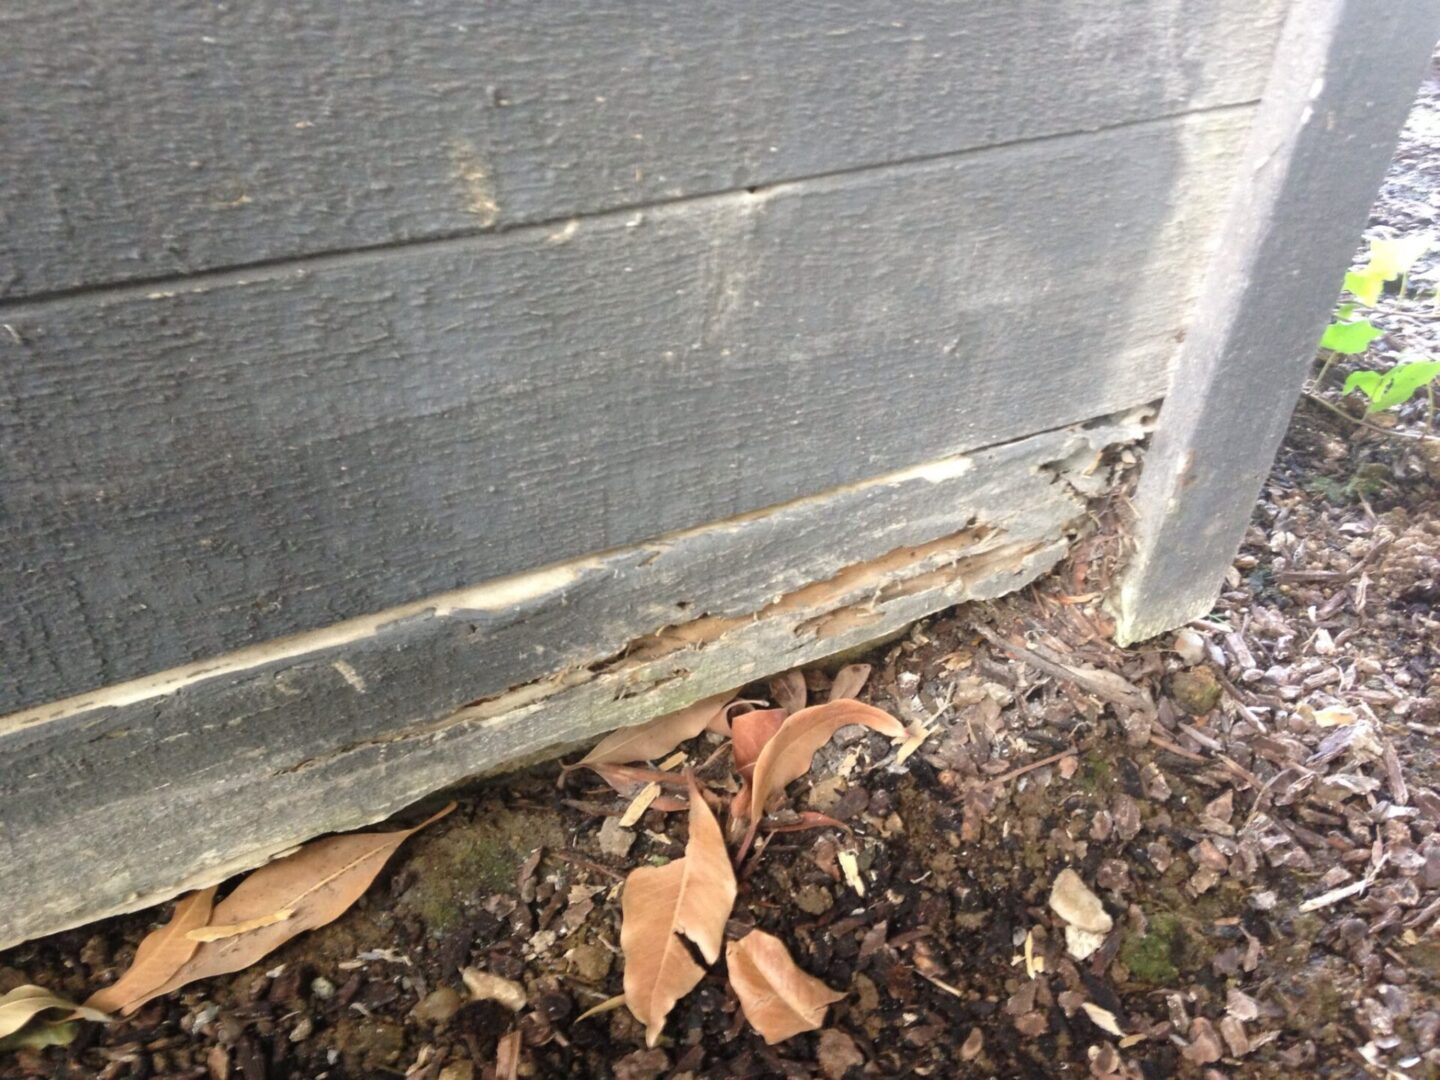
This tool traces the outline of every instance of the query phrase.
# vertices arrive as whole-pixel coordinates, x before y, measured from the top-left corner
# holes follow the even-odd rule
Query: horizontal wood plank
[[[780,670],[871,640],[938,608],[1019,588],[1057,561],[1087,505],[1077,489],[1104,491],[1108,478],[1099,451],[1140,438],[1145,418],[1127,415],[940,462],[779,508],[493,585],[431,598],[425,604],[212,661],[201,667],[0,720],[0,830],[6,901],[0,905],[0,948],[223,879],[313,835],[371,823],[447,784],[535,759]]]
[[[14,297],[466,233],[1148,119],[1257,98],[1287,0],[1185,0],[958,3],[931,0],[879,6],[860,0],[808,0],[804,3],[477,3],[472,0],[297,0],[176,4],[123,0],[15,0],[0,6],[0,97],[13,106],[0,130],[0,297]]]
[[[283,270],[208,278],[183,289],[61,298],[9,313],[0,342],[0,440],[6,452],[0,523],[0,712],[72,694],[473,583],[740,514],[933,459],[1150,401],[1162,394],[1250,111],[1244,108],[666,207]]]

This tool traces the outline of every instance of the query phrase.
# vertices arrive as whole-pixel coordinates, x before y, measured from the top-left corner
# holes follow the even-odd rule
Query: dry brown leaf
[[[617,793],[627,798],[632,798],[651,782],[658,783],[663,787],[682,788],[686,786],[684,779],[679,775],[639,766],[611,764],[597,764],[588,767]]]
[[[846,994],[834,991],[796,965],[781,940],[760,930],[753,930],[742,938],[727,942],[726,955],[730,981],[748,1022],[772,1045],[805,1031],[816,1030],[822,1026],[828,1005],[844,998]]]
[[[718,716],[723,717],[734,696],[733,691],[703,699],[684,709],[661,716],[639,725],[619,729],[609,734],[573,767],[623,764],[652,760],[666,754],[681,743],[699,734]]]
[[[897,752],[895,764],[899,765],[907,761],[932,734],[932,729],[925,726],[917,724],[908,729],[908,736]]]
[[[255,870],[215,907],[211,921],[214,925],[239,924],[288,909],[293,916],[220,941],[202,943],[187,963],[146,998],[161,996],[193,981],[242,970],[304,931],[327,924],[342,914],[362,895],[396,849],[408,837],[450,813],[456,807],[454,803],[412,828],[393,832],[349,834],[326,838],[307,844],[296,853]]]
[[[290,909],[283,909],[235,924],[213,924],[189,931],[186,936],[190,941],[198,943],[212,942],[246,933],[290,919],[295,913]]]
[[[808,697],[808,693],[804,675],[796,668],[771,678],[769,685],[770,693],[777,706],[787,715],[797,712],[806,707]]]
[[[730,814],[732,818],[746,817],[749,813],[751,785],[755,764],[764,746],[776,734],[788,715],[784,709],[757,710],[737,716],[732,720],[732,756],[741,780],[741,788],[731,800]]]
[[[893,717],[877,708],[848,698],[806,708],[788,717],[774,736],[765,745],[756,762],[751,787],[750,827],[738,856],[743,859],[753,840],[760,819],[771,796],[808,771],[814,753],[827,742],[839,728],[852,724],[863,724],[897,741],[906,738],[905,727]]]
[[[691,777],[690,834],[683,857],[660,867],[639,867],[626,878],[622,896],[621,948],[625,959],[624,984],[626,1005],[647,1028],[647,1045],[653,1047],[659,1041],[666,1017],[676,1002],[698,984],[705,971],[692,957],[682,937],[690,939],[710,964],[718,960],[725,926],[738,890],[719,825]]]
[[[178,901],[168,922],[150,933],[140,942],[130,967],[117,982],[96,992],[85,1002],[86,1006],[108,1012],[132,1013],[173,976],[195,953],[199,943],[186,937],[192,931],[209,923],[216,887],[191,893]]]
[[[871,664],[854,664],[842,668],[836,675],[831,686],[829,696],[830,701],[854,698],[861,692],[872,671]]]
[[[7,1037],[20,1030],[36,1016],[51,1010],[63,1010],[66,1015],[55,1019],[66,1020],[81,1018],[101,1022],[109,1022],[110,1018],[105,1012],[88,1005],[80,1006],[37,985],[28,984],[17,987],[0,997],[0,1038]]]
[[[735,716],[732,722],[732,753],[736,768],[743,776],[752,772],[762,750],[780,729],[789,714],[782,708],[759,710]]]

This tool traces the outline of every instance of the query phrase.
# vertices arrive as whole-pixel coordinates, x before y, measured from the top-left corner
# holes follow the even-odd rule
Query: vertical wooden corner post
[[[1120,643],[1143,640],[1203,615],[1212,607],[1282,438],[1347,264],[1440,28],[1440,5],[1432,0],[1295,0],[1245,152],[1221,240],[1201,290],[1197,311],[1179,356],[1137,491],[1135,549],[1111,599]]]

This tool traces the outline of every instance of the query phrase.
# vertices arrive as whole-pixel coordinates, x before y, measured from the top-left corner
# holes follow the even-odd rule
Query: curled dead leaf
[[[200,979],[242,970],[304,931],[321,926],[339,917],[362,895],[391,856],[405,839],[455,810],[454,802],[411,829],[380,833],[345,834],[310,842],[293,854],[256,869],[214,908],[210,922],[216,926],[236,926],[253,922],[257,928],[212,941],[201,942],[192,957],[165,982],[141,998],[131,1000],[134,1006]],[[293,915],[277,922],[268,917],[287,910]]]
[[[148,934],[140,943],[130,967],[117,982],[96,992],[85,1002],[86,1006],[108,1012],[132,1013],[172,977],[194,955],[199,943],[188,937],[189,933],[209,923],[216,887],[212,887],[191,893],[177,901],[169,922]]]
[[[754,711],[736,716],[732,721],[732,756],[741,780],[741,787],[732,800],[730,812],[733,818],[745,817],[749,815],[751,783],[756,762],[765,745],[774,737],[789,714],[783,708]]]
[[[804,674],[796,668],[773,677],[770,681],[769,686],[771,696],[784,715],[789,715],[806,707],[808,695]]]
[[[816,1030],[822,1026],[828,1005],[844,998],[844,993],[833,991],[821,981],[801,970],[795,963],[781,940],[760,930],[752,930],[742,938],[727,943],[726,955],[729,978],[747,1020],[771,1046],[804,1031]]]
[[[855,664],[844,667],[836,674],[830,689],[829,700],[834,701],[858,697],[873,670],[870,664]]]
[[[58,1011],[65,1015],[49,1018],[58,1021],[85,1019],[105,1023],[110,1021],[110,1016],[96,1008],[78,1005],[38,985],[26,984],[15,988],[0,997],[0,1039],[18,1032],[34,1019],[47,1012]]]
[[[852,724],[863,724],[897,741],[906,738],[905,728],[893,717],[877,708],[848,698],[806,708],[788,717],[775,734],[764,746],[756,760],[751,787],[750,826],[737,858],[743,859],[753,841],[761,817],[771,796],[808,771],[815,752],[829,740],[839,728]]]
[[[570,768],[600,765],[618,765],[656,759],[703,731],[719,717],[723,718],[734,696],[733,691],[703,699],[681,710],[658,717],[641,724],[616,730],[605,737],[583,758]]]
[[[626,798],[634,798],[648,783],[657,783],[664,787],[682,789],[686,786],[683,778],[675,774],[640,766],[609,764],[602,763],[588,767],[617,793]]]
[[[732,753],[736,768],[744,775],[751,771],[764,747],[780,729],[789,714],[783,709],[758,710],[738,715],[731,720],[732,732]]]
[[[691,776],[687,777],[691,787],[689,823],[690,831],[684,857],[660,867],[639,867],[626,878],[622,895],[621,949],[625,959],[624,984],[626,1005],[646,1027],[646,1045],[653,1047],[659,1040],[665,1020],[675,1003],[698,984],[705,971],[693,958],[682,937],[692,941],[706,961],[713,964],[719,957],[725,924],[732,910],[738,888],[719,826]]]

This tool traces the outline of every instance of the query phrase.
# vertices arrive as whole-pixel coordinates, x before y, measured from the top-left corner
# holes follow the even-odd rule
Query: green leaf
[[[1352,302],[1348,302],[1340,305],[1335,314],[1334,318],[1338,321],[1349,321],[1358,305]]]
[[[1368,398],[1373,401],[1383,378],[1380,373],[1371,371],[1362,370],[1351,373],[1344,382],[1342,392],[1348,394],[1358,389]]]
[[[1378,300],[1383,288],[1386,277],[1368,267],[1364,270],[1347,272],[1344,281],[1344,288],[1368,306],[1374,306]],[[1348,312],[1338,315],[1342,319],[1348,318]]]
[[[1420,256],[1429,248],[1431,239],[1428,235],[1418,234],[1396,239],[1375,239],[1371,241],[1369,261],[1364,273],[1380,275],[1382,282],[1408,273]]]
[[[1333,323],[1328,326],[1319,346],[1346,355],[1356,355],[1364,352],[1371,342],[1382,335],[1382,331],[1366,320]]]
[[[1416,361],[1397,365],[1385,373],[1376,392],[1370,395],[1371,403],[1366,413],[1374,413],[1402,404],[1407,401],[1420,389],[1435,380],[1440,374],[1440,361]]]

